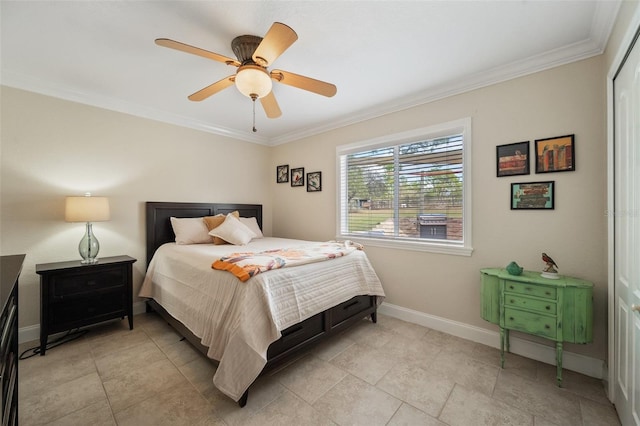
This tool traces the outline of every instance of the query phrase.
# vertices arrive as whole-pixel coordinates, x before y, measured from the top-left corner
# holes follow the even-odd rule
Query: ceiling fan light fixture
[[[272,88],[272,81],[270,76],[264,68],[257,65],[247,64],[249,65],[244,65],[239,68],[235,77],[235,83],[238,90],[244,95],[250,98],[262,98],[270,93]]]

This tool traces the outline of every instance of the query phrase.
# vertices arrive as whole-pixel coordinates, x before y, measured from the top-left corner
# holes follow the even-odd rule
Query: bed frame
[[[267,352],[267,362],[261,374],[274,369],[330,336],[336,334],[357,323],[369,315],[372,322],[377,323],[377,305],[375,296],[364,295],[355,297],[290,327],[281,332],[281,338],[270,345]],[[218,214],[226,214],[237,210],[241,217],[256,217],[258,224],[262,229],[262,205],[254,204],[187,203],[171,202],[146,202],[146,236],[147,266],[155,252],[162,244],[175,241],[175,235],[171,226],[170,217],[184,218],[210,216]],[[155,311],[160,315],[194,346],[206,355],[208,348],[200,343],[200,339],[173,317],[153,299],[147,299],[147,311]],[[241,408],[246,405],[248,394],[248,388],[238,402]]]

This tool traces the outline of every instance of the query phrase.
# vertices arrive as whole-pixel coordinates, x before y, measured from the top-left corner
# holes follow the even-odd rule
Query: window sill
[[[470,257],[473,251],[473,247],[466,247],[460,244],[409,241],[391,240],[387,239],[362,237],[355,235],[338,235],[336,239],[343,240],[351,240],[366,246],[417,251]]]

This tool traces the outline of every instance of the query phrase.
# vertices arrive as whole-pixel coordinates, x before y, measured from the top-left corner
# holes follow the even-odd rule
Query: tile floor
[[[377,325],[366,320],[276,372],[259,378],[250,390],[248,405],[242,409],[214,388],[211,378],[215,369],[210,362],[181,338],[154,313],[135,316],[133,331],[129,331],[125,321],[112,322],[92,329],[84,337],[50,350],[44,357],[36,356],[19,362],[19,425],[190,425],[536,425],[619,425],[615,410],[607,399],[600,381],[564,370],[564,389],[555,387],[555,367],[509,354],[504,371],[500,369],[498,350],[380,314]],[[24,350],[32,345],[21,345]]]

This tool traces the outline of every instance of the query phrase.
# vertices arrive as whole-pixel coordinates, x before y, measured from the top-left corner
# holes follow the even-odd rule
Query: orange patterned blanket
[[[266,271],[333,259],[347,255],[355,250],[363,250],[361,245],[350,241],[338,242],[332,241],[321,243],[311,243],[300,247],[284,249],[277,249],[260,252],[244,252],[234,253],[216,260],[212,263],[212,269],[227,271],[233,274],[243,282],[260,273]]]

